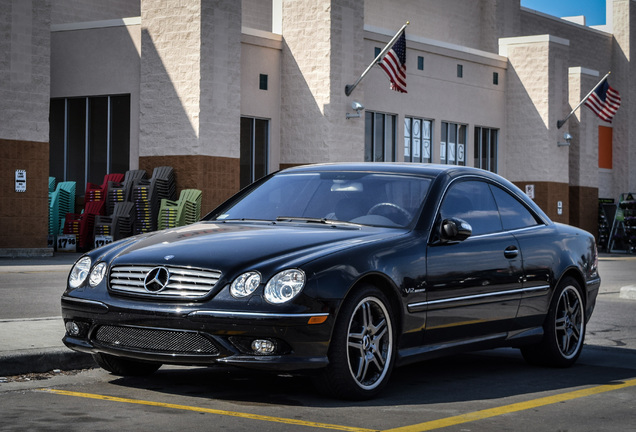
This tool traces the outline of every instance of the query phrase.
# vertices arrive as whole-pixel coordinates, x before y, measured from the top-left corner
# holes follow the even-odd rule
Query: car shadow
[[[345,401],[328,398],[319,394],[308,377],[268,373],[221,366],[209,367],[181,367],[165,366],[153,375],[146,377],[112,378],[112,385],[200,399],[212,399],[230,402],[238,405],[261,406],[266,405],[320,407],[343,407],[356,406],[365,407],[400,405],[424,405],[498,399],[526,394],[533,395],[556,391],[569,391],[580,387],[604,385],[636,377],[636,350],[617,348],[586,346],[580,359],[573,367],[564,369],[538,367],[527,364],[516,349],[501,349],[464,354],[416,363],[395,369],[388,385],[377,398],[367,401]]]

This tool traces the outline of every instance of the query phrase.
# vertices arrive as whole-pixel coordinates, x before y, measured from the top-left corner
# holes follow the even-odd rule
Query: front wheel
[[[379,289],[367,285],[357,291],[345,301],[337,320],[329,350],[329,366],[314,380],[318,388],[329,395],[344,399],[361,400],[368,399],[378,394],[389,380],[395,358],[396,332],[392,312],[387,298]]]
[[[538,344],[520,348],[525,360],[532,364],[560,367],[568,367],[574,364],[580,355],[583,347],[585,332],[585,310],[580,287],[577,281],[568,277],[563,280],[557,287],[544,327],[544,339]]]

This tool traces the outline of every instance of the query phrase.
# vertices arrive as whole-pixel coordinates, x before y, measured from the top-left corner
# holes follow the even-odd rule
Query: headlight
[[[89,281],[90,286],[93,287],[97,286],[103,279],[106,273],[107,267],[107,263],[101,262],[94,267],[90,274]]]
[[[69,286],[72,288],[77,288],[82,285],[85,281],[89,274],[90,269],[91,265],[91,259],[88,257],[83,257],[74,265],[70,273],[69,278]]]
[[[261,277],[259,273],[254,271],[250,271],[242,274],[235,279],[232,283],[230,288],[230,292],[233,297],[238,298],[246,297],[247,296],[254,292],[261,282]]]
[[[291,269],[280,272],[270,279],[265,288],[264,293],[265,298],[268,302],[276,304],[284,303],[294,298],[302,289],[305,283],[305,274],[301,270],[295,269]]]

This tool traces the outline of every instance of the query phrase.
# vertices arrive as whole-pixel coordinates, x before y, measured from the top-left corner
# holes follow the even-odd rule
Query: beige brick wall
[[[136,17],[140,15],[140,6],[141,0],[54,0],[50,2],[51,4],[51,24],[60,24],[106,20],[130,17]]]
[[[50,33],[48,25],[50,17],[50,6],[47,0],[26,0],[22,1],[0,0],[0,42],[0,80],[2,84],[2,97],[0,97],[0,138],[36,142],[48,142],[49,87],[50,81]]]
[[[386,1],[382,0],[365,0],[365,24],[386,29],[398,29],[409,19],[411,23],[407,30],[410,34],[495,53],[497,49],[497,39],[501,37],[514,36],[519,26],[519,0],[429,0],[425,1],[409,0]]]
[[[384,112],[398,115],[397,141],[398,145],[398,160],[403,160],[404,148],[403,118],[407,116],[433,120],[433,162],[440,163],[440,148],[441,122],[450,122],[468,125],[467,138],[467,165],[473,165],[474,149],[474,127],[478,126],[499,129],[503,132],[506,126],[505,110],[506,102],[505,96],[507,63],[505,58],[488,53],[448,46],[407,33],[407,95],[390,90],[388,77],[379,67],[375,66],[361,85],[365,90],[363,103],[368,110]],[[367,31],[364,52],[366,64],[373,60],[375,47],[384,47],[391,36],[374,33]],[[499,151],[500,161],[506,155],[506,137],[500,134]],[[424,70],[417,70],[417,59],[420,56],[424,57]],[[464,73],[462,78],[457,77],[457,64],[463,65]],[[499,85],[493,84],[493,72],[499,73]]]
[[[604,76],[611,61],[612,51],[612,38],[611,34],[603,32],[562,20],[535,13],[523,8],[520,12],[521,20],[521,25],[517,36],[541,35],[548,34],[565,39],[569,41],[569,67],[581,67],[599,71],[603,71]]]

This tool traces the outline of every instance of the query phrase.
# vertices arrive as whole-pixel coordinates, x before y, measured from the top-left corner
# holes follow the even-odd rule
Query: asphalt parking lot
[[[512,430],[517,431],[600,431],[633,430],[636,418],[636,301],[626,297],[636,275],[636,256],[605,256],[599,261],[603,283],[597,309],[588,327],[586,346],[578,363],[570,369],[546,369],[527,365],[516,350],[506,349],[467,354],[410,365],[396,370],[389,386],[378,399],[355,403],[324,398],[316,393],[307,378],[266,374],[230,368],[194,368],[164,367],[155,375],[144,378],[119,378],[99,369],[75,370],[17,376],[0,384],[0,410],[3,414],[0,430],[60,430],[71,431],[128,429],[161,431],[187,428],[193,430],[275,431],[322,430],[366,431],[372,430],[414,432],[427,430],[466,431]],[[45,276],[45,280],[55,280],[56,271],[28,266],[19,269],[20,281]],[[33,290],[40,299],[49,295],[59,301],[60,288],[40,281]],[[16,274],[8,274],[6,265],[0,272],[0,289],[7,286]],[[35,299],[34,305],[47,313],[47,305]]]

